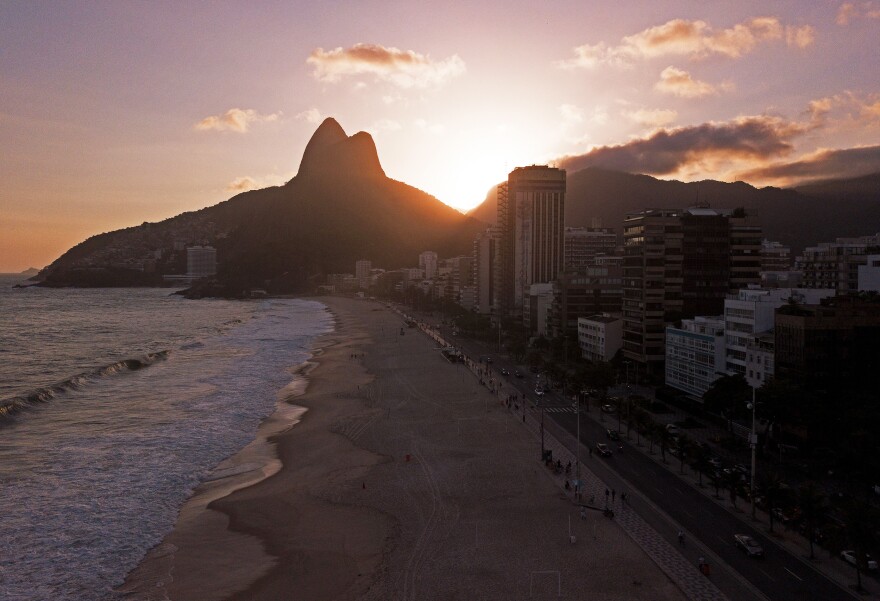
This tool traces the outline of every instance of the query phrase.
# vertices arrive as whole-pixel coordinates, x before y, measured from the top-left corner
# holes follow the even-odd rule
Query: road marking
[[[690,517],[693,517],[693,514],[690,512],[683,509],[679,510],[681,511]]]
[[[665,496],[665,492],[661,489],[657,487],[655,487],[655,491],[656,489],[660,494],[664,494]]]
[[[787,568],[784,568],[787,572],[800,581],[803,581],[803,579],[797,575]]]
[[[762,569],[759,569],[765,576],[766,577],[770,580],[775,582],[775,579],[768,574],[767,572]]]

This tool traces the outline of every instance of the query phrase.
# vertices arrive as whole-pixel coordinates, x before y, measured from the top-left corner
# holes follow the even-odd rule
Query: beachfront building
[[[645,364],[649,370],[656,370],[666,358],[665,345],[666,325],[682,318],[691,318],[697,315],[717,315],[722,311],[725,294],[759,282],[761,229],[744,211],[698,207],[687,209],[651,209],[627,215],[624,224],[624,262],[623,283],[624,357]]]
[[[581,272],[586,270],[593,262],[596,257],[602,255],[612,256],[618,254],[619,238],[617,234],[613,229],[596,227],[586,228],[566,227],[564,231],[564,264],[566,272]]]
[[[816,304],[823,298],[834,296],[834,290],[804,289],[763,289],[756,286],[740,290],[735,294],[728,295],[724,302],[724,315],[726,339],[726,372],[732,374],[736,373],[745,375],[747,371],[747,359],[748,347],[756,344],[755,336],[773,329],[776,309],[787,303]]]
[[[476,289],[476,309],[480,314],[487,315],[491,314],[497,301],[496,296],[499,260],[498,256],[500,240],[500,229],[494,226],[488,228],[475,237],[473,249],[473,282]]]
[[[370,260],[363,259],[356,262],[355,275],[360,289],[368,289],[370,285],[371,279],[372,264]]]
[[[623,322],[619,316],[614,316],[606,313],[577,318],[578,344],[583,359],[594,362],[606,362],[611,361],[622,346]]]
[[[880,233],[869,236],[850,238],[838,238],[834,243],[821,243],[817,246],[804,248],[803,256],[797,258],[797,267],[803,274],[803,288],[833,288],[840,294],[858,292],[858,280],[859,266],[867,264],[868,255],[880,253]]]
[[[681,327],[666,327],[666,346],[665,381],[666,385],[685,392],[695,400],[701,400],[703,395],[711,386],[714,381],[724,375],[725,363],[725,342],[724,321],[722,316],[712,317],[699,316],[692,319],[683,319]]]
[[[517,167],[509,174],[507,183],[498,187],[498,224],[501,235],[500,255],[501,261],[501,274],[497,314],[503,316],[522,316],[524,299],[529,292],[531,284],[552,282],[563,269],[564,253],[564,201],[566,189],[566,174],[565,170],[544,166]]]

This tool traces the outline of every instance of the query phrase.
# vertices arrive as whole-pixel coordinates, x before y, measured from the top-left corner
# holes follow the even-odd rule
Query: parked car
[[[677,425],[672,423],[668,423],[670,424],[666,424],[665,428],[667,432],[671,435],[676,435],[679,433],[679,429]]]
[[[709,464],[718,471],[722,466],[723,464],[719,458],[713,456],[709,460]]]
[[[540,397],[544,395],[545,393],[544,389],[539,387],[534,390],[535,394]]]
[[[609,404],[605,404],[601,406],[601,410],[606,413],[614,413],[615,411],[615,407]]]
[[[854,550],[843,550],[840,555],[843,559],[852,565],[857,565],[857,557]],[[871,571],[875,571],[878,569],[878,565],[877,561],[873,559],[871,555],[866,553],[865,557],[867,565],[867,569]]]
[[[597,452],[603,457],[608,457],[612,455],[612,452],[606,443],[597,443],[596,448]]]
[[[755,557],[764,558],[764,551],[762,546],[750,536],[745,534],[736,534],[734,537],[736,546],[741,549],[750,557]]]
[[[502,368],[500,371],[501,375],[508,376],[511,374],[507,368]]]
[[[616,441],[620,440],[619,434],[616,430],[612,429],[607,429],[606,432],[607,437],[611,440]]]

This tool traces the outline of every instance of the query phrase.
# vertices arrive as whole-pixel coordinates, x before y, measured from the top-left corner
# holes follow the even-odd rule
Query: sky
[[[211,206],[245,190],[283,184],[295,175],[306,143],[323,118],[334,117],[350,135],[362,130],[372,134],[386,175],[424,190],[461,211],[475,206],[516,166],[550,163],[574,171],[591,165],[690,181],[708,178],[780,186],[880,171],[880,0],[853,2],[818,0],[714,2],[707,0],[624,2],[558,0],[546,3],[511,0],[427,3],[413,1],[145,2],[53,2],[0,0],[0,273],[45,266],[88,236]]]

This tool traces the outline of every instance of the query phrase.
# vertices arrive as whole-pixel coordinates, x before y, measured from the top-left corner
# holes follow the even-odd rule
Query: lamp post
[[[576,456],[576,478],[577,482],[576,487],[576,493],[579,501],[581,483],[580,478],[580,463],[579,459],[580,455],[580,424],[581,420],[580,409],[580,393],[576,396],[577,433]]]
[[[541,403],[541,451],[542,449],[541,456],[543,460],[545,456],[545,449],[544,426],[544,407]],[[540,400],[536,401],[540,403]]]
[[[750,486],[751,508],[752,519],[755,520],[756,510],[755,489],[756,467],[756,449],[757,445],[756,422],[756,387],[752,385],[752,402],[749,404],[752,412],[752,421],[750,437],[751,455],[751,479]]]

